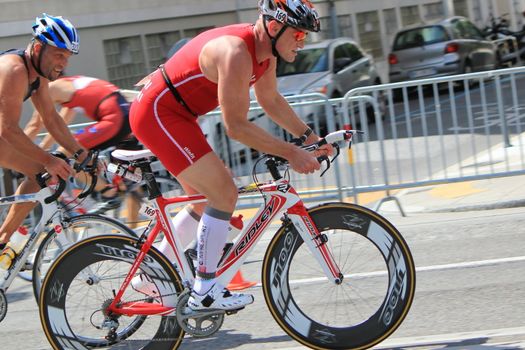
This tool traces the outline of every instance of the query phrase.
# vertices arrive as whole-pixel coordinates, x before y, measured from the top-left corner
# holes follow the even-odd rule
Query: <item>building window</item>
[[[481,0],[474,0],[472,3],[473,14],[472,16],[473,22],[479,25],[483,25],[483,24],[485,20],[482,15],[482,7]]]
[[[321,28],[320,32],[316,33],[312,33],[315,37],[316,41],[333,38],[332,27],[332,22],[331,17],[322,17],[318,20],[320,20],[320,28]]]
[[[353,37],[353,27],[351,15],[341,15],[337,17],[338,33],[339,37]],[[332,23],[332,17],[320,17],[321,33],[316,33],[315,41],[333,38]]]
[[[149,55],[149,71],[155,70],[159,65],[163,63],[167,60],[169,51],[174,44],[179,41],[181,37],[179,32],[161,33],[146,35],[146,39],[147,51]]]
[[[142,48],[140,36],[133,37],[105,40],[104,45],[106,64],[110,81],[119,87],[128,89],[133,88],[134,84],[142,78],[146,72],[146,68],[144,54]]]
[[[421,23],[421,19],[419,13],[418,6],[406,6],[401,8],[401,12],[402,26],[408,26],[413,24],[417,24]]]
[[[352,18],[350,15],[345,15],[343,16],[339,16],[337,17],[340,31],[339,29],[340,36],[347,37],[354,37],[353,27]]]
[[[431,21],[436,19],[440,19],[444,17],[443,4],[440,2],[435,3],[425,4],[424,7],[425,12],[424,17],[426,21]]]
[[[215,28],[212,26],[210,27],[204,27],[198,28],[184,29],[184,37],[191,38],[192,38],[205,31],[210,29]]]
[[[467,0],[454,0],[454,9],[455,15],[460,16],[469,17],[469,14]]]
[[[376,11],[357,13],[357,27],[359,34],[359,40],[361,45],[365,50],[376,58],[382,58],[383,54],[379,21],[379,17]]]

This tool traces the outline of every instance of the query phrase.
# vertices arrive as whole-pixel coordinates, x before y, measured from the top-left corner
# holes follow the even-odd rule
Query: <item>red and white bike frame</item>
[[[217,283],[227,286],[254,248],[264,232],[277,215],[284,212],[302,238],[321,267],[329,281],[338,284],[342,279],[342,275],[329,250],[325,238],[317,229],[301,199],[293,187],[284,178],[268,184],[260,185],[258,190],[254,184],[239,189],[239,193],[256,192],[261,191],[265,201],[256,214],[244,228],[235,240],[234,244],[222,261],[217,272]],[[194,277],[189,263],[184,253],[184,249],[177,235],[173,234],[174,228],[168,212],[175,207],[182,206],[193,203],[206,202],[205,196],[200,195],[165,198],[161,196],[155,199],[142,211],[148,215],[157,219],[156,223],[149,233],[130,271],[116,297],[113,303],[117,304],[139,267],[147,252],[151,247],[158,234],[163,231],[169,243],[175,254],[174,264],[185,286],[189,288],[193,285]],[[140,303],[120,304],[119,308],[112,309],[120,313],[131,315],[144,314],[171,314],[174,310],[173,302],[169,302],[164,306],[149,304],[142,307]]]

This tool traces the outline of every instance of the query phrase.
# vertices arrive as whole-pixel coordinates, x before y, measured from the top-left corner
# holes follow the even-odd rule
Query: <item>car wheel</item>
[[[473,72],[473,70],[471,62],[467,60],[464,65],[463,69],[462,74],[469,74]],[[469,88],[475,87],[476,81],[472,79],[468,79],[467,82]],[[466,88],[464,81],[458,81],[458,86],[460,90],[465,90],[465,86]]]

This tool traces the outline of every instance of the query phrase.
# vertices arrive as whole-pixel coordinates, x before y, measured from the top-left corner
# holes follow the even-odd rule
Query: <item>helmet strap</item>
[[[263,25],[266,32],[266,33],[270,39],[272,44],[272,53],[276,58],[280,58],[280,56],[276,48],[276,45],[277,41],[287,28],[289,26],[285,25],[284,25],[274,38],[271,36],[267,27],[267,19],[263,17]]]
[[[47,79],[41,70],[41,63],[43,55],[43,52],[47,45],[47,44],[41,42],[42,47],[39,54],[38,61],[37,65],[36,66],[33,57],[34,59],[34,45],[35,41],[33,40],[31,47],[30,54],[30,60],[33,67],[38,74],[43,77]]]

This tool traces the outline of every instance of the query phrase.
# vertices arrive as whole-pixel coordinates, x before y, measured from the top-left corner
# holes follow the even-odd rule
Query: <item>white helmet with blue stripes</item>
[[[34,38],[39,40],[45,44],[49,44],[55,47],[65,49],[77,55],[79,51],[79,39],[77,31],[70,21],[59,16],[52,16],[44,13],[41,17],[36,17],[35,23],[32,28]]]

